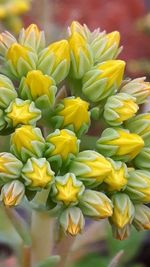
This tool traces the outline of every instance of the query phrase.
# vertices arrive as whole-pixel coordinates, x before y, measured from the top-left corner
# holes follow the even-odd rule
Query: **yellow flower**
[[[38,187],[43,188],[47,186],[47,185],[51,183],[54,175],[54,173],[51,169],[49,164],[46,160],[45,158],[35,159],[37,158],[33,158],[29,159],[22,170],[22,174],[23,178],[27,181],[26,184],[33,188],[34,187]]]
[[[4,153],[0,153],[0,177],[1,181],[6,181],[11,179],[18,178],[20,175],[21,170],[23,165],[22,166],[22,162],[18,160],[15,156],[10,153],[2,152]]]
[[[27,89],[33,100],[35,100],[39,97],[45,95],[47,95],[50,100],[51,100],[52,96],[52,87],[55,86],[55,82],[54,81],[50,76],[46,75],[44,75],[41,71],[37,70],[31,70],[33,71],[29,71],[25,80],[25,83],[27,87]]]
[[[78,198],[79,194],[83,191],[84,188],[82,182],[76,180],[75,176],[73,174],[69,173],[65,175],[64,178],[60,176],[59,175],[57,179],[56,177],[55,187],[56,193],[57,191],[55,198],[56,200],[64,203],[65,205],[74,204],[78,202]]]
[[[74,173],[78,179],[80,179],[84,182],[88,182],[88,184],[98,183],[102,183],[107,176],[111,173],[112,168],[110,162],[107,160],[100,154],[94,151],[90,150],[86,150],[79,153],[76,158],[72,161],[70,168],[70,171]]]
[[[27,100],[28,101],[22,101],[19,99],[17,99],[12,103],[11,104],[6,111],[7,117],[8,118],[10,119],[13,126],[14,127],[15,127],[19,124],[35,124],[35,123],[39,118],[40,120],[41,115],[41,111],[35,107],[34,103]]]
[[[90,120],[89,111],[88,113],[89,103],[85,101],[84,101],[79,97],[75,98],[65,98],[63,101],[64,108],[58,113],[58,115],[63,116],[63,123],[62,127],[68,126],[69,125],[73,125],[75,130],[76,131],[77,131],[81,128],[83,124],[89,124]],[[80,117],[79,115],[80,113]]]
[[[124,189],[127,184],[128,180],[127,179],[127,168],[125,164],[121,162],[115,162],[112,160],[110,160],[112,166],[112,170],[107,176],[104,180],[104,181],[108,186],[108,190],[111,191],[121,191],[119,190]]]
[[[12,134],[11,139],[11,150],[17,157],[21,158],[22,161],[26,161],[28,158],[33,156],[38,157],[42,157],[43,151],[45,148],[45,142],[41,132],[39,128],[36,128],[32,126],[27,125],[23,125],[22,127],[16,129],[14,133]]]
[[[125,130],[117,129],[118,136],[119,137],[114,140],[108,141],[107,144],[110,145],[114,145],[118,146],[116,153],[117,156],[130,155],[132,159],[133,158],[138,154],[144,145],[144,141],[143,140],[139,135],[127,132]]]
[[[15,44],[12,44],[8,50],[8,51],[6,56],[7,60],[11,60],[12,64],[16,67],[17,64],[19,59],[22,58],[26,61],[30,63],[29,55],[28,54],[30,50],[27,48],[17,43],[13,43]]]
[[[73,32],[69,38],[69,42],[71,53],[71,75],[76,78],[78,79],[82,78],[86,71],[88,71],[93,64],[93,60],[92,53],[90,49],[90,47],[87,42],[82,36],[79,32],[75,31],[76,32]]]
[[[118,113],[117,114],[119,115],[119,118],[115,120],[118,122],[121,122],[133,117],[137,111],[138,109],[138,107],[136,103],[132,100],[125,100],[125,102],[124,100],[122,104],[124,105],[122,107],[114,108],[114,111]]]
[[[50,156],[60,155],[63,160],[66,160],[70,153],[76,155],[78,151],[78,143],[77,138],[74,134],[74,133],[68,130],[64,129],[62,130],[57,130],[52,134],[49,135],[46,139],[47,142],[50,143],[50,149],[52,144],[54,146],[50,154]]]
[[[116,227],[120,228],[124,228],[128,223],[132,223],[132,222],[134,215],[134,207],[128,195],[127,195],[123,193],[116,193],[118,194],[114,194],[112,198],[113,206],[114,204],[113,214],[111,217],[111,221]]]
[[[51,45],[48,46],[47,53],[46,53],[47,55],[52,54],[54,54],[55,58],[55,62],[54,63],[53,68],[55,68],[62,62],[60,61],[66,60],[66,62],[69,66],[70,62],[70,60],[69,45],[67,40],[63,40],[56,42],[51,44]]]
[[[100,64],[99,65],[98,69],[102,72],[101,73],[97,78],[97,80],[100,79],[107,79],[106,89],[104,90],[108,91],[111,86],[115,83],[116,83],[117,87],[119,87],[122,81],[123,75],[124,74],[125,62],[121,60],[107,60],[107,61]]]

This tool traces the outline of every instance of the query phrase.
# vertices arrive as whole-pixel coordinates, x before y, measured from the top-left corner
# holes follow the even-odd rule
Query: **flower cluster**
[[[19,204],[24,199],[35,208],[43,209],[57,217],[61,228],[67,233],[74,236],[83,230],[85,222],[85,217],[100,219],[108,218],[113,230],[114,237],[121,240],[128,237],[133,224],[138,230],[150,229],[150,209],[146,204],[150,202],[150,113],[138,114],[139,105],[145,102],[150,94],[150,84],[142,78],[131,80],[123,81],[125,62],[116,58],[121,51],[119,46],[120,40],[119,32],[108,33],[97,30],[91,32],[86,25],[82,26],[77,22],[73,22],[69,29],[68,39],[58,41],[46,46],[44,32],[39,30],[36,25],[31,25],[26,29],[22,29],[17,40],[7,32],[0,34],[0,54],[3,61],[0,78],[0,131],[1,135],[11,134],[10,143],[10,152],[0,153],[0,179],[1,191],[0,198],[4,205],[12,207]],[[86,134],[91,126],[91,121],[96,121],[106,128],[93,144],[93,150],[89,150]],[[82,149],[83,138],[85,139],[87,150]]]

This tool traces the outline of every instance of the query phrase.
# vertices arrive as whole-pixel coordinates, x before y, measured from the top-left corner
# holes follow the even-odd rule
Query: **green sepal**
[[[11,101],[15,99],[17,96],[17,91],[15,89],[13,84],[9,78],[4,75],[0,74],[0,108],[4,109],[8,107]]]
[[[140,169],[144,169],[145,170],[150,171],[150,147],[144,147],[138,155],[134,160],[133,162],[136,167]]]

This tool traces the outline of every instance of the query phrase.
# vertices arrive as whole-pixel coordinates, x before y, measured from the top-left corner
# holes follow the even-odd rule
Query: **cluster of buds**
[[[137,115],[139,105],[145,102],[150,94],[150,84],[142,78],[127,81],[123,81],[125,62],[121,60],[116,59],[122,48],[119,47],[120,37],[119,32],[108,33],[97,30],[91,32],[86,25],[81,25],[74,21],[69,28],[69,35],[67,39],[58,41],[47,46],[45,40],[44,32],[35,25],[31,25],[26,29],[22,29],[17,40],[7,32],[0,34],[0,54],[3,61],[3,72],[0,76],[0,135],[6,135],[11,133],[9,153],[0,153],[0,183],[1,189],[0,198],[2,203],[7,206],[14,206],[20,204],[24,197],[32,207],[45,210],[56,217],[62,230],[68,234],[74,236],[82,232],[85,224],[85,216],[95,220],[108,218],[115,238],[122,240],[129,236],[133,224],[137,230],[150,229],[150,209],[146,204],[150,203],[150,113]],[[102,123],[103,133],[97,137],[97,141],[90,150],[86,135],[93,120]],[[44,200],[40,206],[37,200],[45,189],[45,196]],[[86,150],[83,150],[82,142],[86,143]]]

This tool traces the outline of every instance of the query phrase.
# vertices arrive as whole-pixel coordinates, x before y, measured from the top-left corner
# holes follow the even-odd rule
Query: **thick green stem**
[[[73,243],[74,243],[75,239],[75,238],[70,236],[64,235],[63,235],[57,245],[57,254],[60,255],[61,258],[58,264],[57,263],[57,267],[66,267],[68,262],[69,258]]]
[[[32,267],[35,267],[40,261],[44,260],[51,255],[53,247],[53,237],[54,219],[52,218],[50,218],[49,214],[45,212],[33,211],[32,216],[31,234],[32,238]]]

